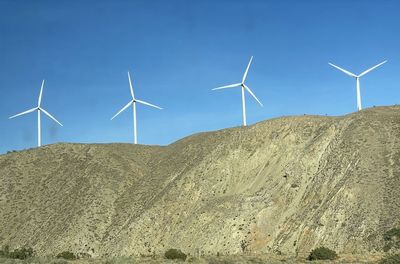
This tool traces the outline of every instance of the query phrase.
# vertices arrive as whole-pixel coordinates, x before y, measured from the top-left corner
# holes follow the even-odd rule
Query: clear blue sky
[[[247,83],[265,105],[262,109],[251,97],[247,96],[248,124],[283,115],[319,114],[340,115],[356,111],[355,80],[329,66],[328,61],[358,73],[388,58],[389,62],[361,79],[361,91],[364,108],[376,105],[392,105],[400,102],[400,1],[394,0],[279,1],[219,0],[177,1],[173,0],[109,1],[44,1],[0,0],[0,153],[37,146],[36,115],[32,114],[9,120],[9,116],[36,106],[41,80],[46,79],[42,106],[63,123],[65,127],[60,127],[46,117],[42,118],[42,144],[61,142],[105,143],[110,142],[132,142],[132,111],[125,112],[112,121],[110,119],[130,98],[126,71],[131,69],[137,97],[163,107],[162,111],[146,107],[138,106],[138,139],[140,143],[164,145],[194,133],[241,125],[241,97],[239,89],[211,91],[214,87],[240,81],[250,56],[254,55],[253,64],[248,75]]]

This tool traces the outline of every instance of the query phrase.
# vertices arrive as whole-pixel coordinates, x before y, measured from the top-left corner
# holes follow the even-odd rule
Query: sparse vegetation
[[[185,261],[187,257],[187,255],[180,250],[178,249],[170,249],[165,252],[165,258],[170,259],[179,259]]]
[[[380,264],[399,264],[400,262],[400,253],[396,254],[390,255],[382,259],[379,263]]]
[[[337,258],[338,257],[336,252],[335,251],[325,247],[320,247],[311,251],[310,256],[309,254],[308,260],[312,260],[310,261],[317,260],[333,260]]]
[[[68,260],[72,260],[77,259],[76,255],[74,253],[67,251],[65,251],[60,253],[55,257],[64,259]]]

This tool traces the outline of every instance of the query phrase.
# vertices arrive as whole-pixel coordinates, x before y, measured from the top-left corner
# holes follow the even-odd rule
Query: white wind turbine
[[[26,114],[36,111],[37,111],[38,118],[37,123],[38,121],[38,147],[42,146],[41,145],[41,111],[61,126],[63,126],[60,122],[44,109],[41,106],[41,102],[43,91],[45,80],[43,80],[42,83],[38,100],[38,104],[37,107],[33,108],[23,112],[10,117],[8,118],[10,119]]]
[[[163,109],[160,107],[141,100],[135,98],[131,79],[129,71],[128,72],[128,77],[132,99],[129,103],[122,108],[119,112],[114,115],[111,119],[112,120],[117,116],[131,105],[133,106],[133,115],[134,135],[134,144],[137,144],[137,134],[136,115],[136,103],[140,103],[146,105],[159,109]]]
[[[366,74],[376,68],[387,62],[387,60],[384,61],[372,67],[358,75],[356,75],[350,72],[335,65],[331,63],[328,64],[334,67],[348,75],[355,78],[356,79],[357,103],[357,109],[358,111],[362,110],[361,100],[360,85],[360,77],[364,76]]]
[[[244,83],[246,79],[248,71],[250,67],[253,57],[253,55],[250,59],[250,60],[243,76],[241,83],[238,83],[224,86],[215,88],[211,90],[227,89],[225,88],[228,88],[241,87],[242,95],[242,101],[243,121],[243,125],[245,126],[247,125],[246,120],[246,114],[245,95],[245,91],[246,89],[260,105],[263,106],[263,105],[258,99],[255,95],[245,83]]]

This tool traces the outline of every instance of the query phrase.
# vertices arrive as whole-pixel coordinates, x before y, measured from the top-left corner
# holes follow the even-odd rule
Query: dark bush
[[[400,262],[400,253],[398,254],[390,255],[382,259],[379,263],[380,264],[399,264]]]
[[[243,253],[244,252],[247,250],[247,249],[249,245],[249,242],[244,240],[243,240],[240,241],[240,245]],[[239,230],[241,230],[240,227]]]
[[[178,249],[170,249],[165,252],[165,258],[170,259],[177,259],[186,260],[187,256],[187,255],[180,250]]]
[[[384,234],[384,240],[389,241],[393,239],[400,239],[400,228],[395,228],[391,229]]]
[[[13,251],[8,253],[8,257],[7,255],[6,257],[14,259],[18,259],[23,260],[29,258],[33,256],[33,249],[30,247],[24,248],[26,247],[21,247],[23,248],[16,249]]]
[[[60,258],[68,260],[72,260],[77,259],[76,255],[74,253],[67,251],[66,251],[59,253],[56,257],[56,258]]]
[[[6,245],[5,246],[4,245],[0,251],[0,257],[7,257],[9,254],[9,247],[10,246]]]
[[[15,251],[10,251],[9,246],[5,245],[0,251],[0,256],[3,257],[15,259],[19,259],[23,260],[29,258],[33,256],[33,249],[30,247],[24,247],[17,249],[13,250]]]
[[[384,247],[383,245],[383,250],[384,252],[388,252],[392,247],[393,246],[392,243],[385,243]]]
[[[337,258],[338,257],[336,252],[335,251],[325,247],[320,247],[311,251],[310,256],[309,254],[308,260],[333,260]]]
[[[384,252],[387,252],[393,248],[397,249],[400,248],[400,228],[392,228],[383,234],[384,244],[383,248]]]

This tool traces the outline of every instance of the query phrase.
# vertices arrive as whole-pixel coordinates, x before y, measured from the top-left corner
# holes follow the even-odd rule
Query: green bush
[[[399,264],[400,262],[400,253],[398,254],[390,255],[382,259],[379,263],[380,264]]]
[[[184,261],[186,260],[187,256],[187,255],[180,250],[178,249],[170,249],[165,252],[165,258],[170,259],[180,259]]]
[[[391,229],[384,234],[384,240],[389,241],[393,239],[400,239],[400,228],[395,228]]]
[[[6,245],[5,246],[4,245],[0,251],[0,256],[3,257],[7,257],[9,254],[9,247],[10,246]]]
[[[33,256],[33,249],[30,247],[24,248],[26,247],[21,247],[23,248],[15,249],[14,251],[10,252],[4,257],[6,257],[14,259],[18,259],[23,260],[29,258]]]
[[[34,252],[33,253],[33,249],[30,247],[22,247],[13,251],[10,251],[9,246],[7,245],[0,250],[0,256],[2,257],[14,259],[18,259],[23,260],[32,257]]]
[[[392,228],[383,234],[384,244],[383,248],[384,252],[387,252],[393,248],[397,249],[400,248],[400,228]]]
[[[333,260],[337,258],[338,257],[336,252],[335,251],[325,247],[320,247],[311,251],[310,256],[309,254],[308,260]]]
[[[68,260],[72,260],[77,259],[76,255],[74,253],[67,251],[66,251],[59,253],[56,257],[56,258],[60,258]]]

